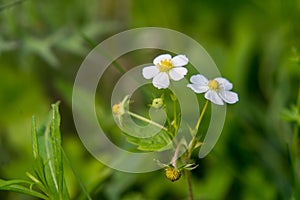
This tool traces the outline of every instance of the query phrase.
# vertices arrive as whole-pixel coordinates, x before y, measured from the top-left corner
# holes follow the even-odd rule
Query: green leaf
[[[16,192],[26,194],[32,196],[33,196],[44,199],[49,199],[48,197],[41,193],[32,189],[30,186],[28,189],[28,186],[33,185],[33,183],[29,181],[21,180],[6,180],[0,179],[0,190],[4,190]],[[28,185],[27,187],[23,186],[24,184]]]
[[[187,164],[179,168],[182,168],[186,170],[192,170],[197,168],[199,166],[197,164],[193,163],[189,164]]]
[[[287,109],[283,110],[282,114],[282,118],[287,121],[290,122],[294,122],[298,124],[299,126],[300,124],[300,113],[297,107],[298,106],[293,105],[290,109]]]
[[[128,142],[138,146],[137,147],[138,149],[144,151],[156,151],[163,150],[167,149],[171,147],[170,144],[172,144],[172,140],[168,132],[161,130],[163,131],[161,131],[152,137],[148,138],[141,138],[135,137],[125,134],[127,138]]]
[[[45,123],[37,130],[35,120],[33,117],[32,126],[33,153],[34,159],[35,177],[41,182],[44,187],[39,188],[46,193],[54,199],[69,199],[69,197],[64,178],[63,166],[61,146],[60,119],[59,108],[59,102],[52,105],[52,109],[49,114],[47,122]]]
[[[53,39],[54,36],[46,38],[41,39],[27,36],[24,40],[23,49],[24,47],[24,53],[27,53],[28,55],[32,54],[36,54],[37,55],[44,60],[50,65],[53,67],[57,67],[60,64],[59,61],[56,56],[53,52],[52,48],[57,39]]]
[[[38,155],[39,157],[38,149],[37,134],[36,125],[36,121],[34,115],[32,118],[32,141],[33,155],[34,159],[37,159]]]

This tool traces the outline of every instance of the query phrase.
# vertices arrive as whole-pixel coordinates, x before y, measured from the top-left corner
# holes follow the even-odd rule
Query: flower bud
[[[178,169],[172,166],[167,166],[169,167],[165,168],[165,175],[167,178],[168,179],[173,182],[178,180],[179,178],[180,180],[181,174],[181,170]]]
[[[112,111],[115,115],[119,115],[120,116],[124,114],[125,113],[124,108],[123,108],[121,103],[113,105],[112,110]]]
[[[153,99],[151,106],[152,107],[158,109],[162,107],[164,103],[162,98],[157,98]]]
[[[112,107],[112,111],[115,116],[120,117],[125,114],[125,111],[128,110],[129,102],[129,96],[127,96],[129,95],[125,96],[123,100],[121,100],[123,101],[117,104],[114,104]]]

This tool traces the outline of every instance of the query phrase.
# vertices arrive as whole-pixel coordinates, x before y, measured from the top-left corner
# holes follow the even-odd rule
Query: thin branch
[[[166,131],[167,131],[169,130],[165,127],[155,122],[144,117],[137,114],[133,113],[129,111],[127,111],[129,115],[130,115],[134,117],[150,124],[158,127]]]

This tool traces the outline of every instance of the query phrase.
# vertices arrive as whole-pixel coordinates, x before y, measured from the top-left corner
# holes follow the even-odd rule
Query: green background
[[[192,172],[195,199],[290,199],[292,194],[293,177],[288,150],[292,139],[293,131],[292,124],[283,119],[283,111],[296,103],[300,77],[299,55],[296,50],[300,47],[300,0],[239,0],[191,0],[187,1],[106,0],[97,1],[65,0],[34,0],[16,1],[0,0],[0,175],[1,179],[26,178],[25,172],[31,170],[31,116],[35,115],[40,125],[46,117],[51,104],[60,99],[62,141],[63,146],[71,162],[94,199],[142,199],[148,200],[165,199],[184,199],[188,196],[184,178],[174,183],[167,180],[161,170],[145,174],[127,174],[107,168],[89,154],[79,139],[73,123],[71,105],[72,86],[78,69],[87,54],[93,47],[112,35],[131,28],[154,26],[173,29],[192,37],[204,47],[216,63],[222,75],[234,84],[234,91],[239,94],[240,101],[234,105],[229,105],[224,129],[219,141],[212,152],[199,162],[199,167]],[[110,117],[99,122],[110,130],[115,125],[110,113],[110,92],[113,87],[112,81],[116,81],[123,73],[112,65],[106,72],[111,74],[100,83],[103,102],[99,100],[99,113],[107,113]],[[126,70],[141,63],[150,62],[158,52],[147,50],[122,56],[118,61]],[[65,164],[68,188],[72,199],[80,199],[81,190],[69,167]],[[0,199],[33,199],[28,196],[15,193],[0,191]],[[118,141],[118,135],[113,133],[111,137]],[[151,98],[145,98],[145,103],[151,103]]]

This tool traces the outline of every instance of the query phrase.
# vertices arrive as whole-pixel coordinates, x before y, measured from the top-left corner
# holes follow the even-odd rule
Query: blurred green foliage
[[[70,199],[66,185],[63,167],[63,152],[61,146],[60,119],[59,108],[59,102],[55,104],[52,104],[52,109],[48,116],[48,120],[38,130],[36,127],[36,121],[34,116],[32,122],[32,151],[33,157],[32,161],[34,173],[26,172],[26,174],[32,181],[20,180],[16,179],[12,180],[6,180],[0,179],[0,190],[12,191],[17,192],[44,199]]]
[[[19,178],[26,179],[24,172],[31,170],[31,137],[30,132],[31,116],[36,115],[38,120],[46,118],[49,105],[60,98],[61,102],[61,120],[62,144],[70,162],[94,199],[185,199],[187,194],[184,180],[172,183],[165,179],[162,170],[145,174],[128,174],[114,171],[104,166],[90,155],[80,141],[74,128],[71,110],[71,99],[72,87],[77,70],[87,53],[96,45],[106,38],[123,30],[137,27],[156,26],[171,28],[192,37],[205,47],[216,63],[223,76],[233,82],[235,91],[239,93],[240,100],[235,106],[228,106],[228,113],[223,133],[214,150],[205,158],[200,161],[200,166],[192,172],[195,195],[197,199],[291,199],[294,178],[289,153],[289,147],[293,138],[293,126],[282,117],[282,111],[296,104],[300,77],[299,55],[296,50],[300,48],[300,0],[243,0],[239,1],[227,0],[148,1],[128,0],[73,1],[61,0],[44,1],[32,0],[19,1],[3,0],[0,3],[0,162],[0,177],[4,179]],[[122,75],[113,65],[106,73],[111,74],[100,83],[103,100],[99,100],[99,111],[110,116],[110,93],[116,80]],[[137,52],[122,57],[119,61],[127,70],[139,63],[151,62],[155,51],[140,57]],[[70,167],[66,166],[66,179],[71,199],[85,199]],[[121,143],[123,138],[113,134],[117,132],[112,117],[106,117],[101,123],[116,142]],[[1,199],[30,199],[30,197],[10,192],[0,192]],[[147,104],[151,103],[151,99],[144,97]]]

